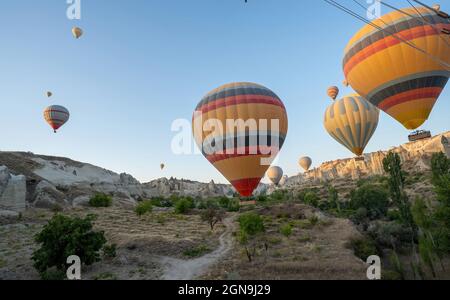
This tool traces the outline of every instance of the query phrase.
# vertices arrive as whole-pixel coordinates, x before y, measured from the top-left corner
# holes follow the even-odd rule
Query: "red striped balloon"
[[[70,117],[70,113],[69,112],[65,107],[58,105],[54,105],[47,107],[44,111],[44,117],[46,121],[53,129],[55,133],[56,133],[58,129],[62,126],[68,121]]]

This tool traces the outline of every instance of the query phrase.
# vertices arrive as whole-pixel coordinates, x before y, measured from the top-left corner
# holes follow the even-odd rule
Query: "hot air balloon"
[[[329,87],[327,91],[328,96],[334,100],[336,99],[339,93],[339,88],[335,86],[331,86],[333,87]]]
[[[379,119],[379,110],[374,106],[369,103],[357,94],[353,94],[334,102],[326,110],[324,118],[324,125],[326,130],[333,138],[358,156],[362,155],[363,151],[376,130]]]
[[[68,110],[64,107],[59,105],[54,105],[47,107],[44,111],[44,117],[47,122],[53,129],[55,133],[56,133],[58,129],[62,126],[69,120],[70,114]]]
[[[427,120],[433,107],[444,88],[450,76],[450,56],[449,37],[440,33],[444,30],[450,28],[450,20],[443,18],[435,11],[421,7],[403,9],[404,13],[400,11],[394,11],[372,22],[385,30],[380,30],[368,25],[361,30],[354,36],[346,47],[343,62],[344,73],[348,82],[358,94],[394,118],[409,130],[417,129]],[[424,53],[416,48],[423,49]]]
[[[276,185],[280,185],[279,184],[283,176],[283,171],[280,167],[276,166],[272,166],[274,167],[270,167],[267,172],[267,175],[271,182]]]
[[[75,38],[78,39],[83,35],[83,31],[82,29],[78,27],[74,27],[73,29],[72,27],[72,33]]]
[[[193,133],[197,144],[205,156],[229,181],[243,197],[251,196],[283,145],[288,131],[288,121],[287,114],[284,104],[276,94],[269,89],[259,84],[244,82],[225,84],[212,91],[205,96],[198,105],[193,116]]]
[[[160,165],[160,169],[163,170],[165,168],[165,164],[161,163]]]
[[[49,91],[47,91],[46,94],[48,98],[52,97],[53,93]]]
[[[312,164],[312,159],[309,157],[301,157],[299,160],[299,165],[306,171],[308,171],[310,168]]]

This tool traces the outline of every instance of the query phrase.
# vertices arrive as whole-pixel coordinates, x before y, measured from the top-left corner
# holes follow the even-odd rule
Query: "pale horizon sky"
[[[239,81],[255,82],[270,88],[283,100],[289,114],[289,132],[278,162],[288,176],[300,173],[297,163],[299,156],[312,156],[315,166],[330,160],[353,157],[351,153],[328,135],[322,125],[324,111],[331,102],[326,93],[327,86],[334,85],[341,87],[341,97],[354,91],[343,86],[342,57],[347,41],[365,24],[321,1],[275,0],[251,0],[246,4],[241,0],[135,0],[131,1],[105,0],[82,0],[82,20],[69,20],[66,16],[67,0],[3,0],[0,4],[0,33],[2,40],[0,63],[1,100],[0,121],[0,151],[30,151],[38,154],[60,156],[96,165],[119,173],[126,172],[143,182],[162,177],[184,178],[198,181],[228,183],[202,155],[177,156],[171,152],[171,141],[175,134],[170,127],[175,119],[191,120],[193,110],[204,95],[222,84]],[[365,152],[388,149],[406,142],[409,132],[382,111],[378,128]],[[437,103],[428,121],[423,128],[437,134],[450,129],[450,92],[447,86]],[[64,105],[71,111],[71,120],[55,135],[43,119],[42,110],[50,104]],[[80,26],[86,32],[80,40],[75,40],[70,33],[73,26]],[[365,15],[352,0],[338,1]],[[392,5],[408,7],[407,1],[387,0]],[[442,1],[442,10],[450,12],[450,3]],[[49,90],[55,94],[49,100],[44,94]],[[160,162],[166,163],[166,170],[160,171]],[[390,11],[383,7],[382,14]]]

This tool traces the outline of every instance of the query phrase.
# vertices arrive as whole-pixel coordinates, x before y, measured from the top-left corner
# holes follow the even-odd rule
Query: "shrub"
[[[263,220],[261,216],[253,212],[249,212],[249,213],[242,214],[238,219],[241,231],[242,232],[248,235],[255,235],[261,232],[264,232],[265,230],[264,224]]]
[[[146,200],[148,201],[143,201],[138,204],[135,209],[135,211],[138,216],[141,216],[146,214],[152,212],[153,208],[152,201],[150,201]]]
[[[166,199],[162,197],[154,197],[150,199],[151,204],[155,207],[172,207],[173,205],[172,201],[170,199]]]
[[[99,193],[90,198],[89,203],[90,206],[93,207],[107,207],[111,206],[112,202],[112,197],[108,195],[101,193]]]
[[[112,258],[116,257],[117,253],[116,252],[117,248],[116,244],[113,244],[109,245],[104,245],[103,250],[102,248],[103,256],[108,258]]]
[[[349,246],[353,251],[355,255],[356,256],[360,258],[361,260],[366,261],[369,256],[376,255],[378,254],[378,252],[374,242],[369,238],[364,237],[362,238],[354,238],[349,241]]]
[[[240,209],[240,200],[235,198],[230,200],[229,205],[227,209],[230,212],[238,212]]]
[[[372,220],[380,218],[386,216],[388,209],[389,204],[388,193],[380,187],[373,185],[366,184],[358,188],[351,193],[351,199],[349,204],[352,209],[357,210],[360,208],[365,208],[367,211],[367,217]]]
[[[61,215],[55,215],[42,230],[42,231],[35,236],[35,241],[40,244],[40,248],[33,252],[32,259],[34,262],[34,266],[43,278],[49,275],[48,271],[54,267],[57,271],[61,272],[65,270],[67,256],[77,255],[85,265],[90,265],[100,260],[100,251],[106,242],[106,239],[102,231],[99,232],[93,231],[93,216],[91,215],[83,219],[77,217],[73,218]]]
[[[209,247],[208,247],[205,245],[201,245],[190,249],[185,250],[183,253],[184,256],[190,257],[192,258],[199,257],[210,251]]]
[[[225,215],[225,213],[223,209],[213,208],[215,207],[209,207],[201,213],[201,217],[202,221],[207,222],[210,226],[211,230],[214,230],[214,227],[217,223],[222,221]]]
[[[285,224],[280,227],[280,233],[287,237],[291,236],[292,234],[292,225],[290,224]]]
[[[187,198],[183,198],[176,202],[175,207],[175,212],[178,214],[184,214],[190,211],[191,208],[193,208],[193,201]]]
[[[308,192],[304,195],[303,202],[308,205],[315,207],[317,207],[319,202],[319,198],[315,192],[309,191],[311,192]]]

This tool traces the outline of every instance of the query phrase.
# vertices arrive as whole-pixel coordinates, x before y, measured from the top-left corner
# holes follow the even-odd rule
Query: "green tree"
[[[361,208],[365,208],[367,217],[372,220],[381,218],[387,215],[389,205],[389,201],[387,192],[378,186],[367,184],[362,185],[362,186],[351,192],[351,199],[349,204],[351,209],[356,210]]]
[[[402,166],[400,157],[397,153],[391,152],[383,159],[383,165],[385,172],[389,175],[388,180],[388,184],[392,201],[399,210],[402,222],[406,225],[413,229],[413,231],[416,231],[416,227],[414,223],[410,208],[411,208],[408,197],[404,190],[405,180],[405,176],[402,170]]]
[[[85,265],[90,265],[100,260],[100,251],[106,242],[106,239],[103,231],[94,231],[92,222],[95,218],[91,215],[83,219],[77,217],[73,218],[57,214],[44,227],[41,232],[35,236],[35,241],[40,244],[40,248],[33,252],[32,257],[36,269],[40,274],[42,278],[49,278],[49,269],[55,267],[58,274],[65,274],[67,256],[77,255]]]
[[[264,223],[263,218],[259,215],[253,212],[249,212],[241,215],[238,220],[240,228],[238,238],[241,244],[244,245],[247,257],[250,263],[256,254],[256,250],[259,243],[263,240],[262,235],[265,231]],[[268,244],[264,241],[264,246],[267,253]]]
[[[216,224],[220,222],[224,219],[225,215],[225,211],[216,207],[211,206],[206,209],[202,211],[201,216],[202,221],[206,222],[210,225],[211,231],[213,231]]]

